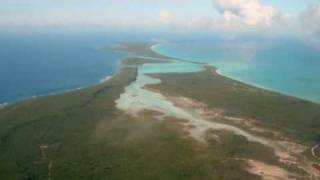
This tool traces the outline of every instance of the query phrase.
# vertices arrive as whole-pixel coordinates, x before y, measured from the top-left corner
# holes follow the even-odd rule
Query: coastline
[[[117,66],[110,75],[107,75],[103,78],[89,84],[88,85],[80,86],[73,88],[58,91],[54,91],[42,94],[37,94],[22,98],[18,98],[18,99],[6,102],[0,103],[0,109],[2,109],[11,105],[13,105],[20,102],[31,100],[43,97],[53,96],[60,95],[76,91],[80,90],[94,86],[105,83],[106,82],[111,79],[114,75],[118,73],[118,71],[123,67],[118,65]],[[121,63],[127,56],[124,57],[118,60],[117,61]]]
[[[208,63],[195,62],[186,60],[182,60],[184,61],[192,63],[196,63],[201,64],[208,66],[210,66],[216,69],[215,72],[217,74],[224,77],[244,84],[256,88],[263,90],[268,91],[275,93],[277,93],[281,95],[297,99],[305,101],[316,104],[320,104],[320,101],[316,101],[309,98],[297,95],[283,91],[276,89],[268,87],[258,84],[253,83],[243,80],[239,78],[229,76],[221,72],[221,70],[213,65],[207,64]],[[156,46],[161,45],[161,43],[158,43],[153,45],[149,48],[154,52],[164,56],[165,56],[169,56],[165,54],[157,50]],[[168,57],[175,59],[175,58],[170,56]],[[177,60],[179,60],[178,58]]]
[[[110,75],[106,75],[105,77],[90,84],[86,85],[59,91],[55,91],[44,94],[42,94],[34,95],[7,102],[0,103],[0,109],[2,109],[6,107],[20,102],[39,98],[49,96],[54,96],[72,92],[104,83],[111,79],[120,69],[128,66],[122,64],[123,60],[124,60],[134,55],[136,55],[124,50],[114,48],[115,53],[116,52],[127,53],[121,59],[117,60],[117,66],[114,70]],[[169,56],[158,51],[155,47],[162,43],[154,43],[149,46],[150,50],[158,55],[171,58],[171,60],[175,60],[180,61],[197,64],[201,64],[205,66],[209,66],[216,69],[215,72],[216,74],[232,80],[235,81],[239,82],[252,87],[271,92],[280,94],[280,95],[289,97],[305,101],[316,104],[320,104],[320,102],[314,101],[310,99],[299,96],[294,95],[278,90],[270,88],[260,85],[244,81],[243,80],[228,76],[222,73],[221,70],[212,65],[205,63],[191,61],[177,58]],[[158,58],[156,59],[160,59],[162,58]],[[143,57],[146,58],[148,57]]]
[[[124,92],[116,102],[116,107],[135,117],[141,117],[139,113],[147,111],[157,112],[154,117],[163,120],[167,118],[180,119],[185,121],[179,124],[193,140],[206,143],[206,137],[209,131],[219,137],[219,133],[215,134],[214,131],[227,131],[238,136],[244,137],[248,143],[259,144],[272,150],[277,158],[278,166],[271,167],[282,171],[284,175],[281,179],[288,179],[286,175],[292,172],[293,176],[298,176],[299,172],[291,169],[291,165],[295,164],[297,169],[303,169],[307,173],[317,178],[319,173],[314,169],[308,167],[315,163],[311,160],[300,160],[299,158],[304,156],[303,153],[309,147],[303,145],[303,143],[283,129],[270,128],[279,124],[276,122],[263,122],[267,119],[273,119],[277,113],[282,114],[292,112],[288,103],[292,103],[293,98],[279,93],[270,92],[224,76],[220,75],[218,69],[211,65],[204,63],[197,63],[196,67],[201,67],[201,71],[194,71],[184,67],[182,64],[196,65],[191,62],[180,61],[178,67],[174,67],[176,63],[167,63],[171,66],[165,66],[157,65],[154,67],[149,63],[139,68],[140,72],[135,82],[126,87]],[[269,110],[266,106],[274,107],[279,110],[281,103],[288,105],[282,112],[275,112],[270,115]],[[289,156],[297,157],[298,160],[281,161]],[[256,160],[255,162],[262,163],[254,166],[264,166],[265,162],[267,167],[269,162]],[[232,112],[232,108],[235,108],[242,113],[236,113]],[[252,159],[242,159],[250,164]],[[248,104],[249,110],[242,114]],[[212,77],[212,74],[217,70],[217,76]],[[253,169],[253,174],[256,174],[254,168],[249,168],[249,172]],[[301,103],[300,99],[295,98],[297,103]],[[267,175],[257,173],[263,178]],[[202,87],[207,90],[195,90]],[[257,93],[252,93],[251,89],[255,89]],[[284,118],[290,120],[290,114]],[[209,91],[216,92],[216,94],[210,94]],[[289,125],[282,127],[291,129]],[[182,66],[186,71],[180,71]],[[241,87],[235,89],[235,85]],[[279,102],[279,98],[285,100]],[[257,102],[250,102],[250,99]],[[227,103],[227,107],[222,105]],[[305,105],[310,102],[304,102]],[[299,132],[302,129],[297,128]],[[248,112],[247,116],[243,115]],[[213,105],[210,101],[214,101]],[[150,50],[153,50],[152,45]],[[215,86],[218,88],[211,88]]]
[[[0,105],[0,109],[4,108],[9,105],[7,103],[3,103],[1,104]]]
[[[271,88],[258,84],[251,83],[244,80],[242,80],[238,78],[232,77],[224,74],[218,69],[216,70],[217,74],[219,74],[219,75],[233,80],[247,85],[250,86],[263,90],[268,91],[275,93],[277,93],[283,96],[287,96],[292,98],[299,99],[304,101],[308,101],[308,102],[316,104],[320,104],[320,102],[316,101],[313,101],[312,99],[297,95],[296,95],[283,91]]]
[[[285,92],[280,90],[273,89],[262,85],[256,84],[251,83],[243,80],[226,75],[221,72],[220,69],[217,69],[216,72],[217,74],[226,78],[228,78],[234,81],[236,81],[247,85],[256,88],[266,91],[267,91],[279,94],[283,96],[286,96],[292,98],[298,99],[304,101],[305,101],[316,104],[320,104],[320,102],[314,101],[310,99],[300,96],[294,95],[290,93]]]
[[[290,98],[285,97],[283,102],[279,98],[283,95],[267,96],[264,90],[253,92],[247,85],[214,73],[218,69],[203,63],[193,64],[184,62],[156,64],[162,62],[139,58],[134,58],[129,55],[117,62],[129,61],[138,66],[127,69],[125,64],[120,64],[118,71],[113,74],[112,78],[106,77],[104,83],[91,87],[86,87],[71,93],[19,104],[13,108],[6,108],[0,111],[1,115],[0,137],[4,140],[4,145],[2,166],[12,163],[12,170],[0,175],[4,180],[21,172],[16,170],[17,163],[25,163],[26,168],[31,170],[35,169],[35,175],[47,174],[53,172],[56,178],[70,176],[70,177],[90,179],[97,169],[103,170],[96,176],[106,177],[112,179],[124,179],[135,175],[138,179],[160,177],[160,179],[179,179],[181,171],[168,176],[161,176],[169,172],[174,172],[178,169],[189,174],[183,178],[207,179],[204,177],[221,177],[227,174],[235,175],[227,179],[234,179],[240,177],[244,179],[250,179],[256,174],[255,169],[261,167],[279,170],[283,173],[283,179],[288,179],[286,173],[299,174],[305,162],[311,165],[316,160],[310,159],[293,161],[295,167],[280,160],[289,157],[304,157],[301,151],[305,146],[299,146],[297,138],[291,139],[268,128],[270,126],[259,126],[250,122],[260,122],[259,111],[269,119],[276,119],[269,124],[277,126],[282,122],[288,124],[287,128],[294,131],[284,119],[289,119],[290,123],[299,125],[308,124],[306,113],[310,114],[307,103],[303,103],[293,110],[289,108],[294,106]],[[241,114],[233,114],[232,107],[241,112],[247,109],[249,114],[258,119],[252,119]],[[140,55],[153,57],[149,45],[144,45],[145,51],[140,51]],[[201,67],[201,71],[191,72],[189,66]],[[304,113],[299,116],[289,114],[300,109]],[[264,169],[259,171],[258,175],[264,177],[268,171]],[[305,132],[313,135],[313,131],[297,131],[300,137]],[[147,177],[142,175],[149,173],[149,167],[156,171]],[[84,166],[70,166],[71,163],[83,163]],[[136,164],[142,164],[137,174],[133,174],[137,169]],[[199,169],[204,170],[200,177],[196,176]],[[305,169],[306,173],[313,174],[313,169]],[[290,117],[303,117],[300,122]],[[201,164],[211,168],[203,168],[196,165]],[[238,88],[233,89],[235,82]],[[139,110],[139,114],[135,114],[135,110]],[[101,161],[109,163],[101,165]],[[35,166],[35,162],[42,162]],[[277,109],[281,111],[271,111]],[[17,158],[15,162],[11,160]]]
[[[105,83],[79,90],[69,93],[61,94],[52,97],[48,96],[34,100],[20,102],[0,110],[0,143],[1,149],[0,160],[0,166],[6,168],[0,168],[0,179],[16,179],[18,176],[27,178],[32,176],[38,179],[50,179],[50,172],[55,179],[63,179],[66,177],[72,177],[75,179],[88,179],[92,178],[92,173],[97,173],[93,167],[97,168],[106,169],[110,165],[100,164],[101,160],[107,162],[111,157],[110,148],[105,147],[95,135],[98,126],[104,129],[103,133],[109,133],[105,137],[114,137],[116,134],[111,131],[105,131],[104,122],[112,126],[108,119],[116,119],[123,122],[127,119],[115,109],[114,102],[118,97],[126,86],[135,80],[136,73],[136,69],[130,68],[122,68],[113,77]],[[86,165],[81,167],[70,165],[78,162]],[[93,140],[98,140],[99,148],[92,144]],[[120,138],[111,138],[110,141],[114,142]],[[20,163],[23,167],[23,172],[19,167]],[[87,157],[89,151],[94,153]],[[111,179],[120,179],[116,177],[111,176]],[[112,148],[113,153],[117,148]],[[120,157],[126,156],[125,152]],[[115,156],[117,161],[119,156]],[[82,158],[84,154],[86,158]],[[101,177],[105,177],[104,173]]]
[[[0,105],[0,109],[4,108],[11,105],[21,102],[35,99],[43,97],[53,96],[60,95],[67,93],[77,91],[86,88],[94,86],[105,82],[109,80],[113,75],[109,76],[104,77],[106,78],[101,79],[96,83],[85,86],[81,86],[74,88],[58,91],[53,91],[45,94],[41,94],[29,96],[28,97],[20,98],[16,100],[11,101],[2,103]]]

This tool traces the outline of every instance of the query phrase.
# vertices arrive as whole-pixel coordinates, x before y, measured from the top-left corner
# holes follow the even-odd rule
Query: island
[[[193,179],[197,180],[216,179],[320,179],[320,105],[312,102],[254,87],[220,75],[215,67],[206,64],[168,57],[153,50],[154,43],[127,43],[116,46],[113,50],[128,53],[127,57],[121,61],[121,67],[111,78],[93,86],[64,93],[25,100],[2,107],[0,111],[0,179],[69,179],[135,179],[139,180],[162,179]]]

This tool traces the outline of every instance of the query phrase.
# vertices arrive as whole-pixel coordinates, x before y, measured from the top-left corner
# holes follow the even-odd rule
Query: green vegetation
[[[0,136],[1,140],[0,149],[0,179],[10,180],[19,179],[68,179],[135,179],[139,180],[162,179],[258,179],[258,177],[251,175],[245,170],[245,162],[229,158],[236,156],[243,156],[232,149],[243,148],[248,145],[247,141],[240,137],[230,135],[231,138],[226,138],[222,144],[213,141],[206,147],[193,141],[185,136],[179,127],[171,121],[158,121],[154,119],[147,113],[138,118],[131,117],[116,109],[114,102],[129,83],[135,80],[136,68],[124,68],[110,80],[102,84],[69,93],[32,99],[20,102],[0,110]],[[247,152],[241,151],[244,156]]]
[[[207,70],[199,73],[177,74],[168,74],[154,75],[162,80],[162,84],[150,86],[159,90],[170,95],[180,95],[198,100],[207,104],[210,107],[225,109],[228,114],[235,116],[247,118],[252,118],[257,120],[263,125],[281,131],[294,138],[306,142],[320,142],[320,105],[295,98],[286,96],[268,91],[259,89],[221,76],[216,74],[214,68],[207,67]]]
[[[166,63],[171,61],[162,60],[150,59],[146,59],[131,57],[129,57],[127,58],[122,61],[122,65],[140,65],[148,63]]]
[[[157,58],[169,58],[169,57],[156,53],[149,48],[154,44],[150,43],[124,43],[126,44],[122,44],[114,49],[117,49],[115,50],[122,51],[136,54],[138,52],[139,55],[142,56]]]
[[[161,122],[153,117],[153,112],[144,112],[138,117],[133,117],[115,108],[115,101],[124,91],[125,87],[135,80],[137,73],[136,64],[167,62],[160,60],[149,60],[142,58],[126,58],[121,64],[133,67],[122,68],[113,78],[101,84],[83,89],[59,95],[43,97],[22,101],[4,108],[0,110],[0,179],[8,180],[23,179],[31,180],[92,179],[129,179],[146,180],[153,179],[180,180],[217,179],[221,180],[248,179],[261,179],[260,177],[250,174],[246,171],[247,165],[245,159],[254,159],[272,165],[280,165],[272,149],[256,143],[249,142],[243,137],[224,131],[216,131],[211,133],[220,135],[218,140],[208,134],[208,145],[197,142],[188,136],[176,119],[167,119]],[[282,131],[301,140],[320,140],[320,135],[317,131],[320,125],[320,110],[319,105],[251,87],[223,77],[213,73],[215,69],[208,67],[207,71],[198,73],[153,75],[162,79],[163,83],[151,86],[171,95],[183,95],[206,103],[210,106],[225,109],[227,113],[237,116],[253,118],[259,120],[262,124]],[[149,45],[141,44],[129,44],[120,49],[132,52],[139,52],[139,55],[164,58],[148,49]]]
[[[107,121],[112,119],[116,114],[114,106],[114,101],[123,90],[125,86],[135,79],[136,69],[124,69],[111,80],[106,83],[82,90],[55,96],[51,96],[24,101],[5,108],[0,111],[0,135],[1,139],[0,172],[0,179],[43,179],[48,176],[48,168],[52,169],[52,176],[54,177],[66,174],[63,179],[70,179],[69,175],[76,174],[84,168],[89,168],[90,164],[86,160],[90,155],[92,131],[96,128],[96,123],[102,119]],[[78,179],[82,173],[79,172]],[[71,168],[78,165],[78,168]]]

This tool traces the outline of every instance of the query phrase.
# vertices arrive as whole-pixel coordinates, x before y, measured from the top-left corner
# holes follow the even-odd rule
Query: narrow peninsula
[[[95,179],[135,179],[139,180],[162,179],[226,179],[230,180],[237,179],[320,179],[320,105],[300,99],[253,87],[217,74],[217,68],[208,65],[164,56],[152,50],[152,43],[128,43],[117,46],[115,50],[124,52],[129,55],[121,61],[121,68],[109,79],[93,86],[63,94],[36,98],[22,101],[0,108],[0,179],[8,180],[13,179]]]

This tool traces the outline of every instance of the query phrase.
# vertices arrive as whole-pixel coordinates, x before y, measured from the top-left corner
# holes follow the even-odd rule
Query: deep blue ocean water
[[[253,38],[231,39],[223,39],[215,38],[215,39],[169,43],[164,43],[156,46],[154,49],[163,54],[174,57],[183,59],[208,63],[218,68],[220,73],[228,77],[256,86],[282,93],[287,95],[294,96],[320,103],[320,51],[297,39],[292,38],[274,39]]]
[[[110,47],[126,42],[148,42],[156,40],[168,39],[172,40],[185,38],[183,34],[179,34],[152,32],[144,32],[121,30],[114,31],[82,30],[72,31],[44,29],[35,30],[29,29],[25,31],[17,30],[9,32],[7,31],[0,31],[0,106],[4,103],[11,103],[19,100],[36,96],[62,92],[99,83],[103,79],[108,76],[113,74],[117,69],[120,61],[127,54],[112,51]]]
[[[206,34],[176,34],[142,33],[132,32],[128,33],[84,32],[72,33],[58,32],[26,33],[6,33],[0,32],[0,104],[40,95],[45,95],[95,84],[105,77],[110,75],[117,69],[119,62],[126,54],[117,53],[106,47],[125,42],[136,42],[140,41],[147,42],[151,40],[169,40],[170,43],[164,43],[157,45],[154,49],[163,54],[178,58],[208,63],[216,66],[223,75],[253,85],[320,103],[320,51],[296,39],[291,38],[275,39],[253,38],[222,38],[218,35]]]
[[[39,95],[44,95],[55,92],[62,92],[66,90],[73,89],[98,83],[100,80],[113,73],[117,67],[118,61],[123,55],[103,48],[116,41],[117,37],[100,33],[57,33],[21,34],[0,33],[0,103],[11,102],[21,99]]]

